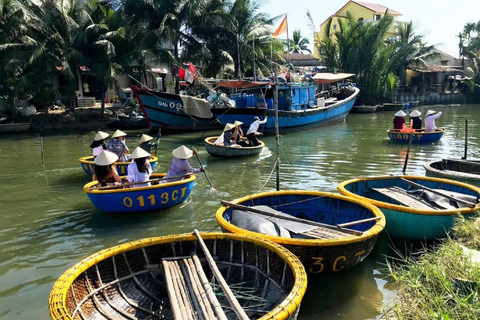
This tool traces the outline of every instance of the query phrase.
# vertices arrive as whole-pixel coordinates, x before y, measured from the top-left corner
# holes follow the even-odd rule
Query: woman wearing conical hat
[[[189,164],[188,159],[192,157],[196,152],[195,150],[191,150],[183,145],[172,151],[173,158],[172,163],[168,172],[165,178],[176,177],[176,178],[169,179],[163,181],[167,182],[171,182],[181,180],[181,177],[177,176],[183,176],[190,173],[196,173],[203,172],[203,170],[194,168]]]
[[[151,154],[140,147],[137,147],[134,151],[129,157],[135,161],[130,163],[127,168],[127,179],[129,183],[135,183],[135,187],[139,187],[150,186],[152,183],[148,182],[141,184],[136,184],[140,182],[148,181],[153,171],[149,162],[147,161]]]
[[[437,113],[433,110],[428,110],[425,116],[425,131],[428,132],[434,132],[436,129],[435,119],[438,119],[442,114],[442,112],[441,111],[436,114],[434,113]]]
[[[140,147],[144,150],[149,153],[151,153],[151,149],[156,147],[156,143],[152,143],[153,137],[150,136],[146,134],[142,134],[142,135],[139,140]]]
[[[94,167],[92,179],[94,181],[98,181],[101,186],[113,185],[116,183],[121,183],[121,179],[119,176],[115,166],[115,162],[117,161],[118,157],[117,155],[109,151],[105,150],[98,155],[94,160]]]
[[[108,133],[102,131],[98,131],[95,136],[93,141],[90,146],[92,149],[94,158],[95,157],[99,155],[99,154],[105,150],[107,150],[107,146],[104,141],[109,135]]]
[[[129,151],[128,147],[126,146],[125,137],[127,134],[120,130],[116,130],[114,134],[112,135],[112,139],[108,142],[107,146],[108,150],[114,153],[119,157],[119,161],[121,162],[125,162],[129,161],[126,155],[130,152]]]
[[[410,116],[410,127],[413,129],[418,130],[422,129],[422,119],[420,118],[421,114],[422,113],[417,110],[415,110],[411,112],[409,116]]]
[[[395,112],[395,116],[393,120],[394,129],[397,130],[402,130],[405,124],[405,119],[406,113],[401,110],[396,113]]]

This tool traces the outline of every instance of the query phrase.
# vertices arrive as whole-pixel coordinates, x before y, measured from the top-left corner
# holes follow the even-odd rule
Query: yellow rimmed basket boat
[[[262,238],[221,233],[201,233],[199,238],[192,234],[172,235],[138,240],[100,251],[84,259],[69,269],[55,282],[49,297],[50,318],[54,320],[79,319],[174,319],[174,313],[182,313],[184,319],[189,319],[192,314],[201,315],[206,319],[237,319],[237,309],[232,307],[225,297],[233,295],[248,319],[295,319],[298,315],[300,304],[306,289],[307,279],[304,267],[293,254],[283,247]],[[229,289],[219,288],[218,272]]]
[[[282,245],[298,256],[310,274],[342,271],[350,268],[362,261],[368,256],[385,226],[385,217],[379,209],[365,202],[345,197],[337,194],[314,191],[292,190],[290,191],[278,191],[254,194],[229,202],[223,201],[223,206],[218,209],[216,213],[217,221],[225,232],[262,237]]]
[[[94,162],[94,157],[92,156],[85,156],[87,157],[83,157],[79,158],[79,161],[85,173],[91,176],[93,174]],[[119,175],[127,175],[127,169],[128,165],[133,162],[115,162],[115,164],[117,171]],[[152,154],[148,160],[153,170],[158,160],[158,157]]]

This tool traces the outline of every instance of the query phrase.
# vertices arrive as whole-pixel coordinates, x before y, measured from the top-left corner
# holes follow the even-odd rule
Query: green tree
[[[480,101],[480,21],[476,23],[467,23],[464,27],[463,32],[459,34],[459,49],[461,57],[470,61],[471,66],[469,72],[470,80],[466,80],[465,83],[469,90],[471,95],[469,98],[472,102],[479,103]]]
[[[302,52],[306,51],[311,54],[311,50],[308,48],[309,42],[309,40],[303,37],[302,38],[301,31],[299,30],[294,30],[293,33],[293,39],[289,39],[289,48],[291,53],[304,53]]]

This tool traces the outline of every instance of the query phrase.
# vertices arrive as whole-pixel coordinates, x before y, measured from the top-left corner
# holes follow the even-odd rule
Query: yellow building
[[[396,26],[399,22],[397,20],[402,14],[380,4],[360,1],[351,0],[345,4],[342,8],[324,21],[320,26],[319,32],[314,33],[314,57],[320,58],[317,48],[317,43],[321,42],[325,34],[325,28],[329,19],[332,18],[330,34],[334,32],[339,28],[339,20],[347,21],[347,12],[351,13],[355,19],[367,22],[373,22],[378,20],[386,14],[394,17],[394,21],[387,35],[387,37],[394,35]]]

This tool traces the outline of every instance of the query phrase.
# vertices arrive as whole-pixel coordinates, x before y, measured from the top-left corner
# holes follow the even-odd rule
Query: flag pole
[[[287,42],[288,54],[289,68],[291,63],[290,50],[289,36],[288,25],[288,20],[287,16],[289,15],[285,14],[286,18],[286,22],[287,38]]]
[[[255,56],[255,35],[253,35],[253,80],[256,81],[256,73]]]

